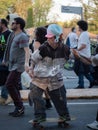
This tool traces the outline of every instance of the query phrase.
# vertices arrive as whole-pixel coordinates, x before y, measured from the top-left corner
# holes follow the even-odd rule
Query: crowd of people
[[[24,31],[25,23],[24,19],[20,17],[16,17],[11,24],[11,28],[8,30],[8,21],[5,19],[1,19],[0,22],[0,72],[5,72],[1,70],[2,66],[6,68],[7,74],[5,80],[2,84],[0,83],[2,87],[1,93],[0,104],[7,104],[9,98],[13,102],[15,107],[13,111],[9,113],[10,116],[15,117],[19,117],[24,115],[25,109],[23,102],[21,98],[20,89],[22,89],[21,84],[21,76],[22,72],[26,71],[32,79],[29,89],[30,87],[29,100],[31,104],[31,101],[34,105],[34,109],[32,113],[34,113],[34,118],[33,122],[41,122],[46,120],[46,114],[45,110],[52,107],[51,102],[52,101],[55,107],[58,114],[60,120],[67,121],[71,120],[70,113],[67,106],[66,91],[64,84],[62,71],[64,66],[65,62],[74,57],[75,62],[74,63],[74,71],[78,77],[78,86],[76,89],[84,88],[84,75],[88,79],[90,84],[88,88],[91,88],[98,83],[98,46],[96,49],[96,55],[91,56],[90,45],[90,41],[88,31],[88,23],[83,20],[78,21],[77,23],[80,34],[79,37],[76,33],[76,28],[73,26],[72,31],[67,37],[66,44],[64,44],[63,35],[63,31],[62,27],[57,24],[51,24],[47,26],[37,27],[34,31],[34,39],[32,40],[32,44],[29,44],[29,39],[28,34]],[[91,128],[94,126],[98,129],[98,112],[96,120],[93,124],[86,125]],[[45,95],[45,99],[43,99],[43,92]]]

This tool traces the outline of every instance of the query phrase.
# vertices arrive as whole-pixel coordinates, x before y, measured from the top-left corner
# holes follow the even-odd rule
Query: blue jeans
[[[78,77],[79,77],[79,86],[82,88],[84,88],[84,76],[88,79],[90,83],[93,83],[94,79],[93,78],[90,74],[90,73],[83,75],[85,74],[80,73]]]
[[[69,115],[68,109],[67,106],[66,95],[66,91],[64,86],[61,87],[61,88],[51,91],[49,91],[49,94],[52,101],[54,105],[59,116]],[[41,89],[34,85],[33,85],[31,89],[30,94],[29,93],[30,98],[34,104],[34,113],[35,117],[40,117],[38,116],[46,117],[46,113],[45,112],[46,108],[45,107],[45,103],[42,97],[44,90]]]
[[[92,69],[90,65],[85,65],[84,63],[80,62],[79,70],[78,74],[79,82],[79,86],[82,88],[84,88],[84,76],[89,80],[90,84],[94,82],[94,79],[92,75],[91,74],[91,69]]]
[[[8,91],[6,86],[4,86],[6,85],[2,86],[1,93],[1,97],[5,99],[9,98],[8,97]]]

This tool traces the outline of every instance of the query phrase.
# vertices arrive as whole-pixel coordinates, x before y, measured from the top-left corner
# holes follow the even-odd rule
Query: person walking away
[[[67,38],[66,43],[69,47],[71,50],[71,48],[76,49],[78,44],[78,34],[77,36],[75,27],[72,27],[71,31],[68,35]],[[70,43],[67,42],[68,40],[69,42]],[[68,39],[69,37],[69,41]]]
[[[29,41],[28,36],[23,32],[24,26],[25,28],[25,23],[24,19],[20,18],[22,17],[18,17],[14,19],[13,26],[14,33],[15,35],[12,41],[9,53],[9,70],[10,72],[7,78],[6,85],[7,88],[11,97],[13,100],[15,108],[14,111],[9,113],[9,115],[15,117],[22,116],[24,113],[24,108],[23,104],[19,90],[19,83],[21,75],[21,74],[24,70],[28,71],[29,61],[30,56],[29,49],[29,43],[28,43]]]
[[[67,45],[69,46],[70,50],[73,49],[77,49],[78,41],[78,36],[76,32],[76,28],[74,27],[72,27],[71,31],[68,35],[67,37],[66,44]],[[70,60],[69,58],[67,65],[68,63],[67,67],[69,65],[68,69],[73,69],[74,63],[74,59],[72,54],[71,52],[70,58]],[[65,63],[65,67],[66,69],[66,65]]]

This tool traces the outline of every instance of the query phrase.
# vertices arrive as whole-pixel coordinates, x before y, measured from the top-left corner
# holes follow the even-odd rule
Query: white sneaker
[[[87,124],[87,127],[93,129],[94,130],[98,130],[98,121],[95,121],[89,124]]]
[[[11,103],[13,101],[11,97],[9,95],[6,101],[5,100],[5,105],[7,105]]]

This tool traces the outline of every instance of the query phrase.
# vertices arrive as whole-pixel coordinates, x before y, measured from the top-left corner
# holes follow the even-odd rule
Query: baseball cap
[[[45,37],[50,38],[54,36],[56,36],[56,40],[59,41],[57,40],[61,37],[60,36],[63,32],[62,28],[58,25],[56,24],[50,24],[47,29],[47,35],[46,33]]]

